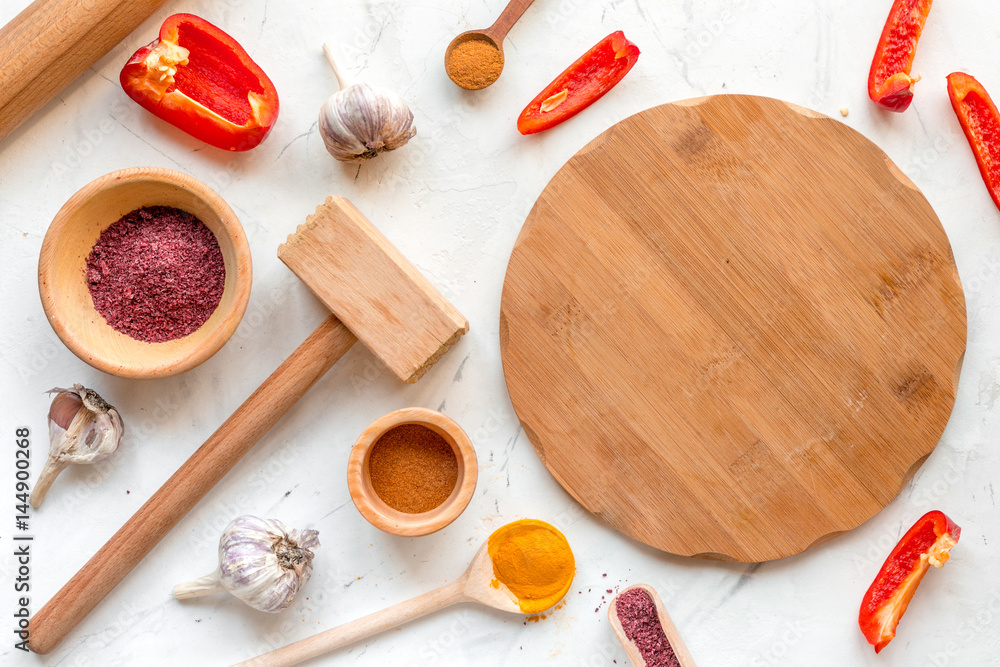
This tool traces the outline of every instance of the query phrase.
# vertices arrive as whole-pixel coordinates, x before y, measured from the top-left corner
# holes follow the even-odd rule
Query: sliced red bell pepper
[[[895,629],[922,579],[931,564],[938,569],[949,559],[949,553],[959,540],[961,529],[942,512],[935,510],[924,515],[909,529],[889,555],[875,579],[864,596],[859,613],[859,625],[868,642],[874,646],[877,654],[895,637]]]
[[[959,72],[955,72],[947,76],[949,96],[953,107],[974,154],[985,184],[996,205],[1000,208],[1000,114],[985,88],[972,76]]]
[[[635,64],[640,53],[638,47],[626,39],[622,31],[617,31],[604,38],[557,77],[536,97],[524,108],[517,121],[517,127],[520,133],[526,135],[546,130],[564,121],[580,112],[605,94],[621,80]]]
[[[910,76],[917,43],[931,8],[932,0],[894,0],[878,43],[869,73],[868,90],[870,98],[878,105],[891,111],[903,112],[910,106],[913,94],[912,88],[917,79]]]
[[[245,151],[261,143],[273,126],[279,110],[277,91],[265,73],[232,37],[204,19],[190,14],[175,14],[165,20],[159,32],[159,38],[136,52],[121,71],[120,82],[128,96],[153,114],[207,143],[226,150]]]

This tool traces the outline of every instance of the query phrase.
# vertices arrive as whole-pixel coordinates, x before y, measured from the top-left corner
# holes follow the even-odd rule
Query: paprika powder
[[[368,467],[372,488],[381,500],[392,509],[409,514],[417,514],[431,511],[445,502],[451,494],[458,480],[458,459],[451,445],[438,433],[420,424],[402,424],[389,430],[376,441],[369,455]]]
[[[446,65],[446,70],[450,78],[461,87],[468,90],[477,90],[487,87],[497,80],[501,73],[504,65],[503,53],[491,42],[486,39],[471,38],[458,43],[448,54]]]

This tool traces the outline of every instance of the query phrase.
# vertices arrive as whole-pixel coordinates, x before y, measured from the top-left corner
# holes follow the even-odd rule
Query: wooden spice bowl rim
[[[452,523],[467,507],[474,493],[478,477],[478,462],[472,443],[462,428],[452,419],[439,412],[425,408],[404,408],[390,413],[378,419],[363,431],[352,448],[348,463],[348,487],[352,500],[363,517],[380,530],[397,536],[414,537],[431,534]],[[369,454],[380,437],[393,428],[408,424],[421,425],[438,434],[451,446],[458,463],[458,475],[454,489],[443,503],[430,511],[417,514],[404,513],[392,508],[379,498],[371,483],[368,467]]]
[[[184,173],[158,167],[137,167],[112,172],[90,182],[75,193],[56,214],[45,235],[39,257],[38,281],[42,306],[54,331],[67,347],[82,360],[101,371],[125,378],[146,379],[171,376],[191,369],[208,359],[228,341],[240,323],[249,301],[252,279],[252,261],[248,242],[238,218],[226,202],[205,184]],[[223,293],[217,308],[201,327],[189,335],[169,341],[154,343],[140,341],[113,329],[96,310],[86,282],[86,260],[101,232],[124,215],[143,206],[167,206],[184,210],[198,217],[214,234],[222,251],[226,274]]]

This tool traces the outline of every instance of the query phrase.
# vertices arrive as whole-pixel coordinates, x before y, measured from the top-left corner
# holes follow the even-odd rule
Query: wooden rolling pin
[[[36,0],[0,30],[0,141],[121,41],[167,0]]]

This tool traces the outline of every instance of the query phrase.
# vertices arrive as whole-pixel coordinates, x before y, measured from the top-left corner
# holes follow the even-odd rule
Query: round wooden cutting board
[[[769,98],[731,95],[663,105],[627,118],[591,142],[554,176],[531,211],[511,255],[502,295],[500,337],[507,387],[526,434],[557,481],[590,511],[627,536],[674,554],[756,563],[795,554],[864,522],[892,500],[937,444],[952,409],[967,334],[964,299],[948,239],[927,200],[875,145],[839,121]]]

